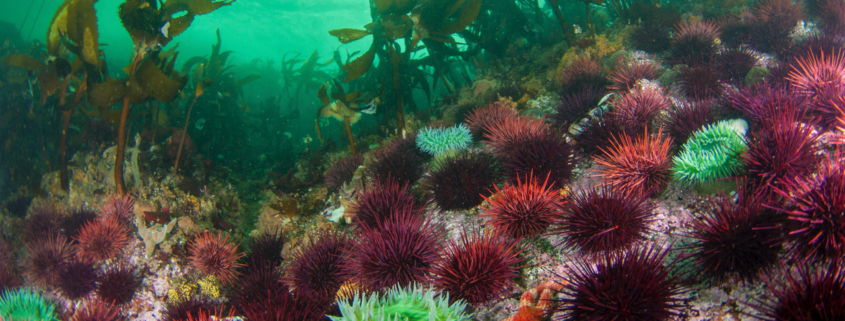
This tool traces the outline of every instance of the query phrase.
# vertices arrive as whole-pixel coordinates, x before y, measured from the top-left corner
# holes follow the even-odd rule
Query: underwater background
[[[845,4],[845,0],[326,0],[31,0],[0,2],[0,321],[52,320],[845,320]]]

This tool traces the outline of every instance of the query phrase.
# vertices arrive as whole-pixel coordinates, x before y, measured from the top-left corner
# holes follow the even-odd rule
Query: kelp
[[[348,28],[338,29],[329,31],[330,35],[337,37],[342,44],[346,44],[354,41],[364,37],[371,34],[371,31],[365,30],[356,29]]]
[[[319,118],[324,117],[331,117],[344,122],[350,145],[350,153],[353,154],[357,153],[357,149],[353,135],[351,131],[351,125],[355,123],[360,119],[362,109],[351,107],[367,101],[374,98],[368,95],[366,96],[359,91],[346,94],[341,84],[334,80],[335,91],[331,92],[331,98],[335,99],[334,103],[330,99],[325,85],[321,86],[316,95],[324,105],[318,109],[315,121],[315,130],[319,139],[322,143],[323,139],[321,129],[319,125]]]
[[[18,67],[26,69],[28,71],[32,71],[39,70],[45,67],[44,63],[29,56],[20,54],[11,54],[6,57],[4,63],[10,66]]]
[[[420,40],[430,38],[436,41],[454,43],[448,36],[463,30],[475,20],[482,4],[482,0],[445,0],[411,1],[387,0],[383,1],[374,1],[380,13],[384,13],[375,22],[367,25],[364,30],[347,28],[328,31],[331,35],[336,36],[341,43],[346,44],[360,39],[377,31],[388,41],[384,44],[375,39],[366,53],[343,66],[348,73],[343,82],[349,82],[362,76],[372,67],[377,49],[382,46],[387,47],[394,41],[407,36],[408,32],[413,30],[411,45],[404,53],[412,53]]]
[[[172,39],[185,31],[191,24],[196,16],[208,14],[222,7],[232,5],[235,0],[214,1],[210,0],[165,0],[159,9],[149,0],[128,0],[119,6],[119,16],[125,28],[129,33],[134,43],[156,43],[162,46],[167,45]]]
[[[243,97],[243,92],[242,87],[247,84],[260,78],[260,75],[253,74],[240,79],[234,79],[234,73],[228,71],[233,67],[228,62],[228,58],[234,52],[230,51],[225,51],[221,52],[222,42],[219,29],[216,32],[217,42],[212,47],[210,58],[200,57],[191,57],[182,67],[181,72],[188,75],[193,69],[194,88],[201,82],[206,81],[212,84],[213,88],[205,88],[208,90],[215,90],[222,93],[228,93],[237,97]],[[234,90],[230,93],[226,90]]]
[[[331,63],[333,59],[326,63],[322,64],[318,63],[320,57],[315,49],[310,55],[307,60],[299,59],[300,53],[284,53],[282,60],[281,73],[284,84],[282,89],[286,92],[289,100],[289,106],[293,106],[298,101],[300,93],[309,88],[317,88],[323,84],[332,81],[333,77],[324,71],[317,69]],[[297,84],[292,95],[291,93],[291,84]],[[288,54],[294,54],[294,56],[289,58]]]
[[[126,98],[131,103],[141,103],[153,99],[164,102],[174,102],[187,82],[187,77],[182,76],[170,69],[169,75],[165,73],[170,62],[176,58],[161,60],[157,64],[158,56],[142,60],[135,73],[126,79],[116,79],[108,77],[101,83],[92,84],[88,92],[88,100],[91,105],[98,107],[108,107],[118,104]]]
[[[446,43],[457,44],[450,35],[465,30],[477,17],[483,1],[479,0],[372,0],[379,14],[374,16],[374,21],[363,29],[352,29],[348,28],[332,30],[328,33],[337,37],[339,41],[345,44],[362,39],[367,35],[373,35],[373,40],[368,51],[342,66],[346,73],[344,82],[350,82],[363,76],[373,67],[376,55],[389,64],[391,71],[397,127],[398,132],[404,131],[404,111],[402,79],[405,75],[402,71],[410,60],[410,54],[416,51],[418,43],[425,39]],[[405,38],[404,52],[397,52],[398,48],[396,40]],[[427,46],[429,53],[434,56],[433,51]],[[435,69],[439,69],[439,64],[434,64]],[[415,84],[423,84],[418,79]]]

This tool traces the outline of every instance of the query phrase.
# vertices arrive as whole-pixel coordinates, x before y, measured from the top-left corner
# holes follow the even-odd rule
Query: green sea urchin
[[[744,136],[745,128],[744,121],[735,120],[733,121],[722,121],[705,127],[695,132],[691,138],[684,144],[682,152],[674,157],[673,173],[676,179],[687,182],[696,183],[702,183],[731,176],[739,173],[743,165],[738,156],[748,148]]]
[[[13,321],[39,320],[44,321],[56,321],[58,320],[54,311],[55,307],[53,304],[44,299],[42,295],[30,289],[21,288],[14,291],[8,291],[0,295],[0,315],[4,320]]]
[[[356,294],[352,301],[342,300],[338,301],[339,306],[342,316],[328,316],[332,321],[357,321],[361,320],[374,321],[404,320],[411,321],[433,320],[440,321],[449,320],[453,321],[470,320],[472,315],[465,314],[466,303],[461,300],[451,304],[448,294],[438,295],[436,291],[424,288],[415,284],[405,288],[397,286],[392,288],[382,297],[378,292],[368,295]]]
[[[421,131],[417,137],[417,147],[431,154],[436,155],[451,150],[462,150],[467,148],[472,141],[472,136],[469,129],[466,125],[462,124],[457,126],[445,128],[431,128],[427,127]]]

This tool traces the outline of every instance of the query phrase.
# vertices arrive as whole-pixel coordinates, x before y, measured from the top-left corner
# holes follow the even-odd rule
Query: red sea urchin
[[[440,227],[421,217],[405,211],[384,222],[377,228],[365,227],[361,230],[357,241],[348,253],[350,257],[342,269],[352,277],[352,281],[360,284],[363,289],[375,291],[398,285],[406,286],[413,282],[420,282],[426,279],[430,268],[440,259],[441,243],[443,232]]]
[[[128,226],[132,226],[134,223],[134,204],[135,200],[133,196],[127,194],[122,196],[114,195],[104,204],[100,207],[101,219],[109,219],[114,218],[119,222]]]
[[[618,140],[612,141],[612,147],[604,151],[604,156],[594,157],[595,161],[605,168],[596,171],[598,177],[604,178],[604,184],[631,194],[650,196],[663,190],[671,177],[672,159],[668,153],[673,139],[662,137],[662,128],[654,135],[649,135],[646,129],[635,141],[625,134]]]
[[[523,249],[519,248],[516,241],[505,235],[488,231],[478,235],[469,236],[465,233],[461,235],[460,241],[453,240],[445,252],[444,259],[433,268],[432,272],[435,276],[433,283],[435,287],[449,294],[451,300],[456,300],[462,299],[471,305],[476,306],[487,303],[500,298],[509,293],[509,289],[514,286],[514,281],[524,259],[521,255]]]
[[[494,102],[487,106],[474,108],[466,119],[466,123],[476,141],[480,140],[489,133],[489,128],[494,124],[503,121],[508,118],[514,118],[519,116],[518,112],[506,104],[498,102]]]
[[[486,187],[499,182],[501,177],[501,170],[494,157],[487,153],[465,152],[453,157],[446,158],[435,165],[435,169],[426,181],[426,187],[432,194],[434,202],[443,210],[464,210],[472,208],[482,203],[484,195],[489,195]]]
[[[490,146],[494,154],[499,157],[505,157],[510,154],[523,143],[551,133],[549,125],[545,123],[545,117],[539,119],[525,116],[519,117],[514,117],[506,118],[491,124],[486,129],[490,134],[486,134],[484,142]]]
[[[841,92],[845,87],[845,50],[840,50],[832,54],[828,53],[826,57],[824,50],[817,53],[811,51],[808,57],[798,57],[788,78],[796,89],[814,99],[831,90],[834,92]]]
[[[496,193],[489,198],[485,197],[489,204],[487,208],[480,214],[484,217],[488,218],[494,229],[503,235],[517,239],[541,235],[558,218],[563,203],[561,194],[549,184],[548,177],[541,185],[535,175],[529,174],[520,179],[518,175],[515,185],[506,184],[501,190],[495,185]]]
[[[765,83],[765,84],[745,88],[731,95],[729,106],[741,112],[749,122],[755,125],[759,125],[763,120],[770,119],[781,114],[786,114],[792,119],[800,119],[800,116],[805,114],[808,107],[808,102],[806,98],[793,94],[786,88]]]
[[[382,182],[378,181],[374,182],[359,193],[358,199],[350,206],[348,210],[354,218],[354,224],[360,227],[365,227],[376,228],[379,224],[404,211],[408,211],[411,215],[421,216],[423,209],[417,202],[411,193],[409,192],[407,183],[401,184],[391,179]]]
[[[344,183],[351,181],[357,169],[362,165],[363,165],[364,159],[363,155],[359,154],[355,154],[343,158],[338,161],[328,170],[324,176],[326,186],[331,189],[338,189],[342,187]]]
[[[642,239],[649,230],[648,224],[652,221],[655,206],[643,195],[630,194],[617,190],[603,187],[573,194],[571,202],[564,209],[562,218],[557,222],[558,226],[552,229],[551,233],[559,234],[563,239],[560,245],[569,248],[577,248],[583,253],[590,254],[613,253],[629,248],[637,241]]]
[[[312,302],[320,308],[325,308],[334,303],[336,294],[341,287],[351,276],[343,267],[348,259],[347,253],[353,250],[351,241],[346,234],[335,231],[333,232],[325,232],[309,238],[309,242],[297,249],[284,277],[286,283],[292,287],[297,299]]]
[[[612,106],[611,117],[615,118],[625,126],[629,130],[638,132],[649,125],[660,113],[668,108],[671,104],[666,94],[660,87],[652,86],[640,89],[634,90],[629,93],[624,94],[614,97],[609,104]]]
[[[735,201],[733,197],[722,195],[712,201],[712,209],[706,212],[702,220],[693,220],[691,236],[696,241],[691,247],[692,252],[690,257],[702,273],[704,278],[722,282],[735,279],[742,281],[756,280],[760,273],[777,264],[780,246],[773,244],[782,232],[779,227],[781,218],[776,211],[762,206],[765,201],[761,194],[746,195],[741,192]]]
[[[787,240],[792,241],[791,253],[796,260],[803,262],[810,262],[828,260],[843,260],[845,256],[845,196],[845,166],[840,162],[844,155],[840,151],[823,162],[820,166],[816,175],[804,178],[785,179],[786,188],[775,191],[795,205],[779,210],[789,215],[788,219],[793,224],[786,224],[789,228]]]
[[[595,265],[588,261],[579,261],[569,275],[568,282],[562,284],[561,293],[566,297],[560,300],[557,311],[562,313],[562,318],[568,320],[614,320],[637,321],[666,320],[679,315],[684,306],[682,295],[686,292],[681,286],[681,279],[672,272],[675,260],[667,266],[663,265],[669,251],[660,249],[657,244],[645,247],[638,247],[624,253],[619,253],[602,256]]]
[[[76,238],[78,251],[81,257],[86,260],[97,262],[117,257],[127,246],[129,242],[128,230],[119,222],[115,218],[109,219],[103,219],[101,218],[87,223],[81,230]]]
[[[228,235],[223,236],[222,232],[218,232],[216,236],[208,230],[199,234],[188,244],[189,260],[192,267],[197,269],[202,273],[212,275],[216,277],[225,285],[232,284],[236,279],[238,274],[236,270],[243,265],[237,262],[244,254],[238,251],[238,245],[229,243],[228,240]]]
[[[108,303],[98,300],[87,300],[72,314],[64,319],[68,321],[122,321],[127,319],[120,314],[120,309],[115,307]]]
[[[789,74],[788,79],[792,84],[795,90],[805,95],[810,99],[812,106],[811,112],[820,116],[819,123],[827,128],[835,126],[837,111],[831,101],[840,97],[845,93],[845,50],[841,49],[832,55],[823,51],[812,53],[807,57],[799,57],[792,66],[792,70]]]
[[[741,159],[746,165],[747,176],[750,183],[754,186],[770,189],[771,187],[780,188],[785,180],[791,180],[801,176],[810,174],[815,168],[818,162],[815,153],[815,145],[818,136],[813,127],[813,123],[798,123],[788,112],[763,121],[761,127],[749,134],[747,143],[748,149],[740,155]]]

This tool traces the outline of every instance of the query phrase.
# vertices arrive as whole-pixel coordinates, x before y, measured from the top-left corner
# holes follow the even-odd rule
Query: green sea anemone
[[[700,184],[727,177],[737,174],[741,171],[743,165],[738,156],[747,149],[744,137],[747,126],[744,120],[738,119],[717,122],[694,132],[692,137],[683,146],[681,153],[674,157],[673,173],[676,179],[686,182]]]
[[[462,150],[468,147],[472,140],[472,136],[470,131],[463,123],[454,127],[442,128],[431,128],[427,127],[421,131],[417,137],[417,145],[420,149],[429,153],[435,155],[452,150]]]
[[[470,320],[471,316],[464,313],[466,305],[461,299],[451,304],[447,293],[438,296],[436,291],[413,284],[408,289],[396,286],[391,289],[383,296],[375,293],[366,296],[356,292],[353,301],[343,300],[338,301],[339,307],[342,317],[328,316],[334,321],[424,321],[455,321]]]
[[[21,288],[16,290],[7,291],[0,295],[0,318],[9,321],[26,321],[30,320],[53,321],[58,321],[57,317],[54,311],[55,306],[46,300],[38,293],[30,289]]]

